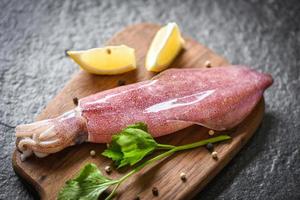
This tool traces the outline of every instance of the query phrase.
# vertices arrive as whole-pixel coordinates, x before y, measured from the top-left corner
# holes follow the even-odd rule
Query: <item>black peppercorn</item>
[[[152,188],[152,193],[154,196],[158,196],[159,194],[158,189],[155,187]]]
[[[140,200],[140,198],[141,197],[137,196],[133,199],[136,200]]]
[[[208,143],[206,146],[207,150],[211,152],[213,151],[214,147],[212,143]]]
[[[126,84],[125,80],[119,80],[118,82],[118,86],[122,86]]]
[[[69,54],[68,53],[69,49],[66,49],[64,52],[66,57],[67,56],[68,58]]]
[[[77,106],[78,106],[78,98],[76,97],[74,97],[73,100],[74,105]]]

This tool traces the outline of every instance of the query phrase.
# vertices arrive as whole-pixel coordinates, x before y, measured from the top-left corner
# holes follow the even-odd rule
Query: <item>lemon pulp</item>
[[[182,48],[184,43],[184,41],[181,35],[179,28],[176,23],[168,23],[168,24],[160,29],[156,34],[151,44],[146,57],[146,61],[145,65],[148,71],[158,72],[163,70],[167,68],[168,66],[174,59],[178,54]]]
[[[136,69],[136,63],[135,54],[135,50],[125,45],[121,45],[119,46],[109,46],[102,48],[97,48],[81,51],[67,51],[67,54],[78,64],[79,64],[82,69],[90,73],[95,74],[111,75],[115,74],[119,74],[124,73]]]

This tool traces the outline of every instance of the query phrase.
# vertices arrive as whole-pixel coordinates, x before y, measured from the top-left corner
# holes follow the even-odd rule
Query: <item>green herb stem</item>
[[[147,161],[140,165],[124,176],[118,181],[122,182],[135,173],[139,171],[147,165],[161,159],[166,157],[169,156],[175,152],[173,147],[173,149],[172,149],[157,156]]]
[[[230,139],[232,137],[225,135],[221,135],[213,138],[211,138],[197,142],[185,145],[178,146],[174,146],[170,145],[168,145],[173,147],[170,150],[163,153],[147,161],[140,165],[124,176],[120,179],[118,180],[121,182],[125,180],[130,176],[135,173],[139,171],[144,167],[149,164],[169,156],[178,151],[180,151],[194,148],[198,147],[203,146],[209,143],[214,143]]]
[[[171,149],[170,150],[163,153],[145,162],[133,170],[135,172],[137,172],[141,170],[141,169],[147,165],[156,161],[162,159],[171,155],[176,152],[175,147]]]
[[[60,192],[58,198],[59,200],[74,199],[96,200],[101,193],[111,186],[113,189],[106,199],[108,200],[113,198],[119,186],[132,175],[138,172],[146,166],[160,160],[172,155],[176,152],[195,148],[206,145],[209,143],[214,143],[230,139],[230,136],[222,135],[204,140],[189,144],[176,146],[165,144],[158,144],[154,139],[147,131],[147,125],[143,123],[135,123],[137,124],[130,125],[118,134],[112,137],[112,141],[107,149],[101,154],[111,159],[120,167],[128,165],[135,165],[148,155],[157,150],[165,150],[160,154],[142,163],[123,176],[117,179],[111,179],[103,175],[96,165],[91,163],[86,165],[74,179],[68,180]]]
[[[115,194],[117,189],[121,183],[121,182],[122,181],[118,180],[115,182],[117,183],[112,191],[109,195],[109,196],[106,197],[105,200],[109,200],[113,198]]]
[[[147,165],[159,160],[167,157],[178,151],[180,151],[195,148],[206,145],[206,144],[210,143],[214,143],[230,139],[231,137],[227,135],[221,135],[216,137],[189,144],[185,145],[177,146],[168,145],[158,144],[158,148],[171,149],[145,162],[137,167],[127,174],[122,177],[123,178],[118,179],[117,184],[114,188],[110,195],[105,199],[108,200],[112,198],[115,192],[121,183],[127,179],[127,178],[136,173],[146,166]]]
[[[114,194],[121,183],[127,179],[127,178],[136,173],[146,166],[147,165],[151,163],[161,159],[169,156],[175,152],[175,148],[172,149],[157,156],[145,162],[131,171],[130,172],[119,179],[118,178],[117,183],[116,185],[110,194],[105,200],[110,200],[114,195]]]
[[[197,142],[185,145],[177,146],[175,147],[175,151],[178,151],[190,149],[206,145],[209,143],[215,143],[226,140],[230,139],[231,137],[227,135],[221,135],[213,138],[211,138]]]
[[[176,147],[176,146],[165,144],[158,144],[157,147],[159,149],[171,149],[175,147]]]

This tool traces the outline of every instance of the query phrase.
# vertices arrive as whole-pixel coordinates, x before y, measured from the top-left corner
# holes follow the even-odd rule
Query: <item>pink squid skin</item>
[[[95,94],[84,98],[79,101],[79,108],[81,115],[86,121],[86,127],[89,142],[102,143],[109,142],[113,134],[117,133],[130,124],[138,122],[144,122],[148,125],[149,131],[155,138],[164,135],[183,129],[194,124],[198,124],[214,130],[222,130],[229,129],[235,126],[245,119],[262,97],[264,90],[270,86],[273,81],[270,75],[255,71],[243,66],[223,66],[225,67],[182,69],[171,69],[167,70],[150,80],[116,88]]]
[[[104,91],[84,98],[79,101],[79,105],[74,109],[55,118],[36,122],[29,124],[21,124],[16,127],[17,147],[22,152],[21,159],[24,160],[33,153],[40,158],[62,150],[67,147],[86,141],[97,143],[105,143],[111,141],[112,135],[119,132],[128,125],[138,122],[143,122],[147,124],[151,134],[156,137],[172,133],[192,125],[197,124],[216,130],[222,130],[229,129],[235,126],[245,119],[262,97],[264,90],[271,85],[273,81],[270,75],[258,72],[243,66],[223,66],[225,67],[207,68],[181,69],[170,69],[163,72],[158,75],[151,80],[141,82]]]

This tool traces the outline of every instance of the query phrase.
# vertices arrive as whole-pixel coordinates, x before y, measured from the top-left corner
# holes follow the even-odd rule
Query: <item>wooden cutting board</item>
[[[230,142],[215,145],[215,149],[218,153],[220,159],[216,160],[212,159],[210,153],[203,147],[175,154],[170,157],[163,160],[144,169],[130,178],[120,186],[117,199],[134,199],[137,195],[142,199],[189,199],[193,197],[221,170],[249,139],[258,127],[262,119],[264,112],[264,104],[262,99],[254,110],[246,120],[233,130],[227,131],[233,138]],[[74,108],[72,100],[75,97],[81,98],[97,92],[116,87],[119,80],[125,80],[127,84],[149,79],[156,74],[147,72],[144,67],[144,62],[146,53],[151,41],[159,26],[152,24],[138,24],[126,28],[114,36],[107,44],[114,45],[125,44],[136,49],[136,53],[138,68],[137,70],[122,75],[110,76],[101,76],[91,75],[82,71],[78,71],[66,85],[62,90],[47,106],[37,118],[39,120],[58,116],[64,112]],[[81,145],[68,148],[60,152],[42,159],[34,157],[31,157],[24,162],[20,162],[20,153],[16,150],[13,155],[13,166],[17,174],[18,174],[37,191],[42,199],[56,199],[57,193],[67,180],[71,178],[87,163],[94,162],[105,175],[104,167],[112,164],[111,161],[101,156],[97,156],[93,158],[89,155],[90,150],[95,150],[99,155],[105,149],[106,145],[102,144],[90,144],[86,143]],[[172,67],[182,68],[203,67],[207,60],[211,61],[213,67],[228,64],[228,61],[192,39],[186,38],[186,43],[185,48],[173,63]],[[173,134],[159,138],[158,141],[162,143],[175,144],[182,144],[189,143],[209,137],[207,129],[200,126],[195,125]],[[159,190],[159,197],[153,197],[151,189],[156,186]],[[118,172],[114,170],[110,177],[115,178],[127,172],[125,171]],[[187,175],[187,182],[182,182],[179,176],[182,171]]]

